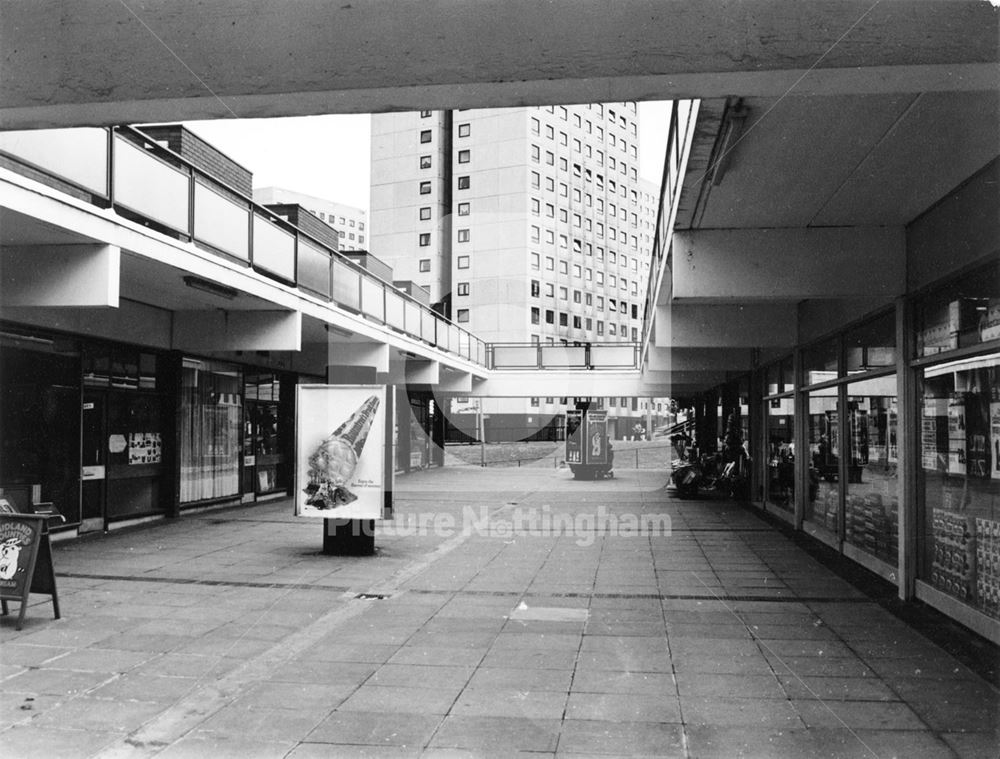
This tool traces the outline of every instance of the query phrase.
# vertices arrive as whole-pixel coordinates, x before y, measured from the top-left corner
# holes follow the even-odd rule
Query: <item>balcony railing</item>
[[[564,344],[514,343],[488,343],[488,368],[496,370],[588,370],[611,369],[624,370],[637,368],[640,345],[636,343],[594,343],[581,341]]]
[[[216,255],[245,266],[266,277],[301,290],[393,330],[485,367],[488,350],[486,343],[249,198],[132,127],[24,131],[0,133],[0,152],[15,169],[99,206],[113,209],[118,213],[178,239],[185,239]]]

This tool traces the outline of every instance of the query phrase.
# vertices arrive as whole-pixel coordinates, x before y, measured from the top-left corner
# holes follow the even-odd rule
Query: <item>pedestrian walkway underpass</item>
[[[23,629],[16,633],[11,616],[2,620],[0,742],[7,757],[419,757],[538,756],[777,757],[996,757],[1000,693],[992,684],[828,568],[752,511],[712,498],[680,502],[667,489],[665,471],[625,470],[614,481],[578,482],[564,469],[485,469],[455,466],[398,478],[395,525],[378,528],[374,557],[324,556],[320,522],[294,518],[290,501],[207,512],[187,518],[59,544],[54,549],[63,619],[54,620],[46,597],[35,596]]]

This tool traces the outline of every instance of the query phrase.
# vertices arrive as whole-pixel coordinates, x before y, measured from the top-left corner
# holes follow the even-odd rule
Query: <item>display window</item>
[[[896,374],[850,383],[847,388],[848,441],[847,480],[845,488],[844,540],[892,565],[898,564],[898,446],[897,441],[898,415]]]
[[[765,502],[787,512],[793,512],[795,487],[794,464],[796,448],[793,401],[793,397],[787,396],[765,400],[767,445],[767,476],[765,480]]]
[[[1000,618],[1000,351],[924,367],[920,383],[920,487],[923,509],[923,542],[921,576],[936,588],[995,618]]]
[[[835,387],[810,392],[807,399],[808,421],[808,444],[809,465],[808,470],[809,484],[803,517],[811,532],[829,535],[835,539],[839,536],[839,524],[841,508],[839,389]]]
[[[182,504],[239,495],[241,435],[243,394],[242,374],[238,367],[212,361],[184,358],[182,369],[180,416],[179,420],[180,500]]]
[[[282,444],[284,424],[291,422],[281,419],[281,382],[275,374],[247,375],[245,382],[245,398],[243,459],[244,494],[251,493],[258,495],[287,491],[289,477],[287,456]]]
[[[965,276],[925,297],[915,307],[914,355],[919,359],[963,348],[971,348],[1000,339],[1000,298],[997,293],[1000,286],[1000,264],[995,264]]]

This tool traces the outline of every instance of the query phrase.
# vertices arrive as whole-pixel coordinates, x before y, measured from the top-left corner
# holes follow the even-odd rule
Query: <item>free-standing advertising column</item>
[[[391,493],[392,465],[386,465],[387,452],[391,457],[391,445],[386,434],[386,413],[390,414],[385,385],[302,385],[297,387],[296,515],[324,520],[324,552],[343,554],[371,554],[374,550],[374,523],[388,512],[386,494]]]

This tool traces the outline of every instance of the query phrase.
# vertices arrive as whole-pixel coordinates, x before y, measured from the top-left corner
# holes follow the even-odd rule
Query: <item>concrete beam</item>
[[[797,343],[797,308],[794,303],[748,304],[675,304],[657,307],[653,344],[657,348],[716,348],[791,347]]]
[[[301,349],[302,318],[301,313],[294,311],[199,311],[175,311],[173,349],[195,352],[222,351],[297,351]]]
[[[462,395],[467,395],[471,394],[473,385],[473,378],[471,374],[466,372],[442,370],[439,374],[439,380],[435,388],[435,392],[446,393],[450,393]]]
[[[214,0],[209,13],[157,2],[133,8],[120,4],[39,0],[5,4],[0,43],[5,52],[5,74],[0,84],[0,122],[5,128],[381,111],[724,96],[728,94],[816,94],[846,88],[852,91],[925,91],[929,88],[994,87],[997,73],[996,15],[989,3],[972,0],[916,0],[791,3],[768,0],[704,0],[664,3],[660,0],[549,0],[505,0],[396,2],[388,15],[383,2],[261,4],[244,0]]]
[[[80,307],[117,307],[119,303],[121,252],[118,246],[98,244],[75,245],[43,245],[3,247],[0,251],[0,295],[5,306]]]
[[[440,364],[436,361],[425,361],[409,359],[405,363],[405,368],[404,379],[407,385],[434,385],[438,384],[440,377]]]
[[[385,373],[390,373],[390,347],[384,343],[358,342],[330,342],[328,346],[328,366],[372,367],[376,372]]]
[[[712,370],[737,371],[750,368],[752,360],[751,351],[745,348],[665,348],[652,346],[648,354],[647,373],[663,371],[687,371]]]
[[[846,227],[842,228],[709,230],[674,233],[673,292],[675,301],[684,299],[793,300],[816,298],[891,297],[902,294],[906,281],[905,231],[902,227]]]

